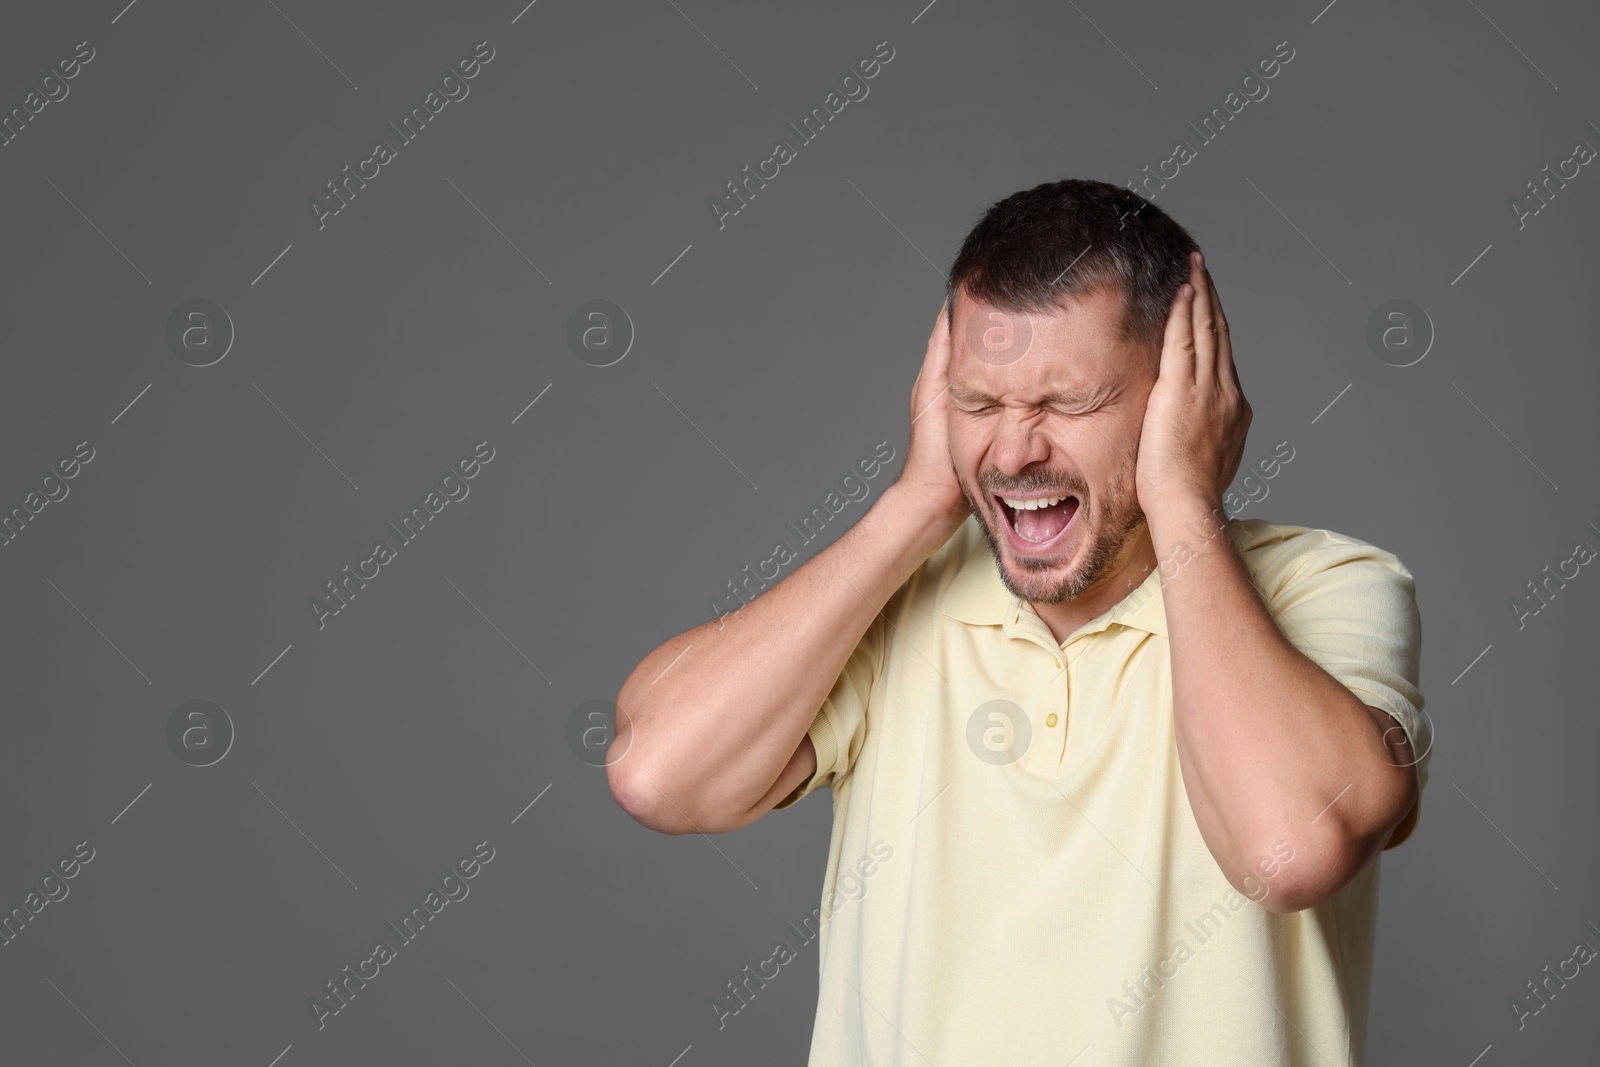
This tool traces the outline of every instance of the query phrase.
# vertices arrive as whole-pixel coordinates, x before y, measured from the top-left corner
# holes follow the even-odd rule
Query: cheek
[[[1134,465],[1121,455],[1113,453],[1100,458],[1104,465],[1090,480],[1090,491],[1094,499],[1093,512],[1098,520],[1112,513],[1125,513],[1136,505],[1136,473]]]
[[[951,411],[946,423],[946,435],[952,455],[975,452],[982,448],[987,435],[979,422],[971,416],[958,411]]]
[[[978,465],[990,444],[989,436],[982,428],[971,424],[970,420],[952,416],[947,431],[948,449],[952,464],[958,473],[964,477],[975,474]]]
[[[1131,474],[1136,464],[1141,434],[1139,425],[1129,427],[1123,423],[1099,426],[1089,431],[1082,447],[1089,450],[1087,462],[1093,462],[1102,479],[1109,482],[1119,480]]]

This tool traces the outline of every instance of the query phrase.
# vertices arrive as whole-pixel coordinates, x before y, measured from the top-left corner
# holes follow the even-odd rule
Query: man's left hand
[[[1190,256],[1190,278],[1174,298],[1166,324],[1158,377],[1147,401],[1136,464],[1136,490],[1141,507],[1147,515],[1164,504],[1197,503],[1216,510],[1239,467],[1252,412],[1242,392],[1231,355],[1227,322],[1201,253]]]

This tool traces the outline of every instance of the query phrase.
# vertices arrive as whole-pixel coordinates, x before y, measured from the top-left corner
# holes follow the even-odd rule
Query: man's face
[[[1012,594],[1035,604],[1075,599],[1126,557],[1129,543],[1146,520],[1135,491],[1135,462],[1146,402],[1155,380],[1159,348],[1120,337],[1123,303],[1120,292],[1100,288],[1050,313],[1015,313],[976,301],[962,289],[956,294],[952,322],[949,441],[954,469],[968,504],[982,522],[1004,584]],[[1053,506],[1018,510],[1003,502],[1045,503],[1056,497],[1066,498]]]

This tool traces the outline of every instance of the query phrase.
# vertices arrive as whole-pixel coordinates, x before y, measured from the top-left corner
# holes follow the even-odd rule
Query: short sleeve
[[[1421,712],[1424,701],[1419,689],[1420,617],[1412,575],[1393,554],[1366,543],[1319,529],[1304,536],[1316,539],[1307,557],[1270,601],[1277,621],[1290,642],[1366,704],[1386,712],[1404,732],[1410,744],[1418,786],[1418,799],[1393,833],[1385,849],[1394,848],[1410,836],[1417,822],[1433,739],[1431,726]]]
[[[867,709],[870,695],[882,671],[886,644],[886,617],[880,612],[869,626],[847,660],[832,688],[807,731],[816,750],[817,767],[814,773],[781,801],[774,805],[774,809],[786,808],[823,785],[838,786],[851,772],[865,736]]]

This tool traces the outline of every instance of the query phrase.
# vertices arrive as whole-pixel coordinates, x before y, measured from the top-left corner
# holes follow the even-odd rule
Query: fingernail
[[[1199,252],[1195,252],[1190,255],[1191,262],[1197,266],[1203,267],[1203,255]]]
[[[1186,300],[1192,300],[1194,296],[1195,292],[1193,285],[1189,283],[1185,282],[1181,288],[1182,297]]]

